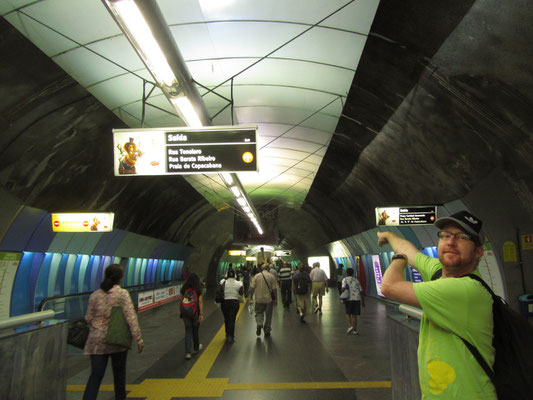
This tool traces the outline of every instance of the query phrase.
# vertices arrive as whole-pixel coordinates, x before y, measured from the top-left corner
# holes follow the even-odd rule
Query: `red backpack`
[[[185,318],[192,319],[198,314],[198,296],[195,290],[191,288],[187,288],[182,297],[182,302],[181,300],[180,308],[181,318]]]

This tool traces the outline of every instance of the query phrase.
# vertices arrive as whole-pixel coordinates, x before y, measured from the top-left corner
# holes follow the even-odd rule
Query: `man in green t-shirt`
[[[495,353],[492,344],[493,327],[492,310],[492,298],[479,282],[465,276],[472,273],[478,275],[477,265],[483,254],[483,237],[481,231],[482,221],[465,210],[448,217],[439,218],[434,224],[439,228],[438,259],[429,257],[421,253],[412,243],[390,232],[378,232],[378,242],[380,246],[389,243],[396,253],[384,275],[381,289],[384,296],[398,302],[423,308],[424,314],[420,326],[418,354],[419,377],[423,399],[475,399],[492,400],[497,398],[494,386],[477,361],[462,341],[459,336],[465,339],[475,346],[489,365],[493,366]],[[408,263],[415,267],[424,279],[422,283],[413,283],[405,280],[404,270]],[[442,268],[442,278],[431,281],[433,273]]]

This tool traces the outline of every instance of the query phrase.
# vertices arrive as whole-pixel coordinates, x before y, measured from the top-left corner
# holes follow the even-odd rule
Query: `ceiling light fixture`
[[[241,197],[241,193],[238,187],[236,186],[230,186],[230,189],[236,198],[237,198]]]
[[[177,108],[179,111],[181,118],[186,122],[188,126],[198,128],[202,127],[203,125],[198,116],[191,103],[187,97],[183,95],[175,97],[171,97],[170,100]]]
[[[158,83],[171,87],[176,83],[176,78],[168,63],[166,58],[153,35],[151,30],[143,16],[134,1],[127,0],[121,1],[105,1],[115,18],[145,64],[151,72]]]

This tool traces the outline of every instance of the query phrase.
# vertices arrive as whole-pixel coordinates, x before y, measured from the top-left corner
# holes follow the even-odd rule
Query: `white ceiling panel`
[[[9,22],[32,42],[44,53],[49,56],[52,56],[68,49],[71,49],[77,46],[72,41],[62,36],[43,25],[35,21],[20,13],[12,13],[5,16],[5,19]]]
[[[308,89],[284,86],[240,85],[235,85],[233,90],[235,102],[244,102],[250,106],[269,106],[318,110],[322,107],[338,97],[330,93],[318,92]],[[342,110],[342,106],[339,106],[339,115]],[[299,103],[295,103],[298,99]]]
[[[236,79],[238,84],[265,84],[298,87],[318,90],[322,92],[328,92],[344,96],[348,93],[350,85],[353,79],[354,71],[303,61],[298,61],[282,59],[273,59],[267,58],[239,75]]]

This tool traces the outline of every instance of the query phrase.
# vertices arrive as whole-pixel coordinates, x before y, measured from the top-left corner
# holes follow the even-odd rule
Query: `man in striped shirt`
[[[284,308],[289,309],[290,305],[292,302],[291,288],[292,284],[292,270],[288,262],[284,262],[278,273],[278,277],[280,285],[282,301]]]

